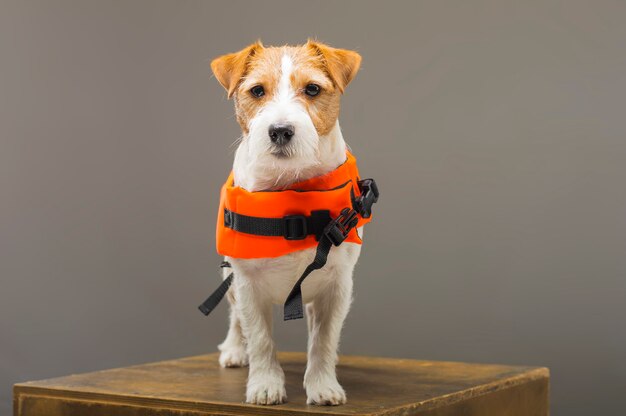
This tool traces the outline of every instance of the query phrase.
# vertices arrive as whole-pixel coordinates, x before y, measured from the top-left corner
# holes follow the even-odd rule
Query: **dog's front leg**
[[[267,405],[283,403],[286,399],[284,374],[277,359],[275,348],[272,338],[272,304],[262,289],[254,286],[256,282],[253,276],[248,276],[244,273],[237,271],[234,283],[237,299],[235,303],[243,332],[247,344],[246,348],[249,361],[249,371],[246,394],[247,403]]]
[[[330,272],[328,286],[317,296],[313,302],[307,305],[307,320],[309,329],[308,350],[308,360],[304,380],[304,385],[307,395],[307,404],[328,405],[338,405],[346,402],[345,392],[337,380],[335,368],[338,357],[337,352],[342,326],[349,309],[352,297],[352,266],[344,266],[344,268],[337,268]]]
[[[246,344],[241,325],[241,320],[239,316],[239,312],[236,307],[237,301],[234,288],[230,288],[227,293],[227,298],[230,304],[229,330],[225,340],[217,347],[220,351],[219,362],[221,366],[226,368],[231,367],[242,367],[248,365],[248,359],[246,351]],[[224,279],[230,274],[230,267],[224,271]]]

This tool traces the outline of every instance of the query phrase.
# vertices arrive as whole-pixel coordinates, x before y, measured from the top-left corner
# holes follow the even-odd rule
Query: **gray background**
[[[554,414],[582,415],[618,413],[626,390],[626,186],[626,4],[616,1],[434,2],[168,2],[2,1],[0,9],[0,413],[9,413],[11,383],[215,351],[226,330],[226,304],[205,319],[195,307],[218,283],[213,237],[218,188],[228,172],[239,130],[223,90],[209,74],[210,59],[261,38],[267,44],[300,43],[311,35],[339,47],[358,49],[364,57],[363,67],[343,101],[341,121],[346,138],[359,157],[362,173],[376,177],[383,193],[358,266],[355,303],[343,335],[343,353],[550,366]],[[304,322],[276,322],[277,341],[282,350],[305,350]]]

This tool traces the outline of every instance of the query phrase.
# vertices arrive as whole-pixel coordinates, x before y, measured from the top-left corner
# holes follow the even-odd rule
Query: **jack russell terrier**
[[[353,51],[334,48],[310,39],[306,44],[297,46],[265,47],[259,41],[238,52],[219,57],[212,61],[211,68],[217,79],[234,101],[237,120],[242,130],[231,174],[232,185],[251,194],[291,190],[292,185],[328,175],[344,164],[349,153],[338,122],[341,95],[359,69],[361,56]],[[286,401],[285,377],[276,355],[276,348],[272,339],[272,305],[284,303],[297,282],[300,305],[305,303],[308,328],[308,362],[303,381],[308,404],[325,405],[339,405],[346,402],[346,395],[336,376],[340,333],[351,303],[353,283],[353,270],[361,250],[360,239],[363,235],[362,223],[355,220],[349,224],[353,227],[354,239],[334,248],[315,271],[311,270],[311,278],[302,282],[300,295],[298,279],[317,257],[315,246],[273,257],[245,258],[225,255],[224,278],[233,279],[227,293],[230,304],[230,326],[225,340],[219,345],[221,367],[239,367],[249,365],[246,398],[247,403],[265,405],[280,404]],[[230,217],[220,217],[229,226]]]

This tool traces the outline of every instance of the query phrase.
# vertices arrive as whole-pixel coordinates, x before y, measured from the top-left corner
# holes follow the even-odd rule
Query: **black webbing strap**
[[[357,226],[358,222],[357,212],[364,218],[370,218],[372,205],[378,201],[379,193],[376,183],[373,179],[365,179],[358,182],[358,184],[361,194],[358,198],[353,198],[353,207],[342,210],[339,217],[329,222],[325,227],[320,237],[315,256],[313,262],[308,265],[292,289],[286,300],[284,307],[284,320],[300,319],[303,318],[303,304],[302,299],[301,286],[305,278],[315,270],[321,269],[326,263],[328,255],[332,246],[338,246],[345,240],[352,229]]]
[[[304,239],[309,235],[315,235],[318,239],[326,226],[332,219],[328,210],[312,211],[310,216],[298,215],[290,215],[279,218],[271,218],[247,216],[224,208],[224,226],[238,232],[249,234],[264,236],[283,237],[288,240],[299,240]]]
[[[213,309],[218,305],[223,298],[227,292],[232,282],[234,275],[235,274],[231,272],[222,282],[218,287],[198,308],[204,315],[208,316]],[[220,265],[221,268],[230,268],[231,266],[229,262],[223,261]]]
[[[350,208],[346,208],[341,211],[340,215],[326,226],[317,246],[316,253],[314,259],[306,268],[303,273],[295,284],[287,298],[284,305],[284,320],[303,319],[303,308],[301,286],[305,278],[313,271],[321,268],[326,264],[328,255],[332,246],[338,246],[347,238],[350,231],[357,225],[358,221],[357,212]]]
[[[323,236],[319,242],[316,251],[315,257],[312,263],[307,266],[303,273],[293,287],[284,304],[284,321],[304,318],[303,317],[303,308],[301,286],[305,278],[313,271],[321,268],[326,264],[328,255],[332,246],[331,240]]]
[[[248,216],[224,209],[224,226],[239,232],[256,235],[282,237],[289,240],[300,240],[305,238],[309,235],[315,235],[318,243],[314,259],[306,268],[293,287],[284,304],[284,320],[303,319],[303,308],[301,286],[304,280],[314,271],[322,268],[326,263],[332,245],[339,246],[348,236],[350,231],[358,225],[358,213],[364,218],[370,218],[372,205],[377,202],[379,194],[375,181],[371,178],[357,182],[362,194],[358,198],[353,198],[353,207],[344,208],[336,219],[332,219],[328,210],[312,211],[310,216],[298,215],[291,215],[280,218],[269,218]],[[227,292],[233,280],[234,273],[230,273],[220,286],[198,307],[203,314],[208,315],[219,303]],[[232,267],[228,262],[222,262],[221,267]]]

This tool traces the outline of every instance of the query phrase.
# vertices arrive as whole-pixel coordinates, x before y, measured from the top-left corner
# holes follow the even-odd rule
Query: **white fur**
[[[225,367],[250,365],[246,396],[246,402],[257,404],[277,404],[285,401],[284,375],[276,356],[276,350],[272,338],[272,304],[282,305],[294,284],[305,268],[314,259],[315,247],[276,258],[250,259],[225,258],[231,263],[235,276],[231,290],[234,300],[231,305],[230,326],[227,337],[220,346],[220,364]],[[251,191],[285,188],[292,183],[328,173],[345,161],[346,146],[338,122],[327,136],[319,137],[305,109],[294,100],[289,78],[294,63],[286,54],[282,60],[278,94],[251,121],[248,135],[243,138],[236,152],[233,168],[236,185]],[[335,370],[340,333],[352,299],[352,273],[362,247],[357,244],[345,243],[338,247],[333,247],[323,268],[312,273],[302,284],[303,301],[306,305],[309,334],[308,347],[308,362],[303,383],[307,393],[307,403],[335,405],[346,403],[346,395],[337,380]],[[278,158],[272,153],[273,149],[268,134],[269,125],[277,122],[294,124],[295,134],[289,144],[289,157]],[[226,268],[224,276],[231,272]]]

